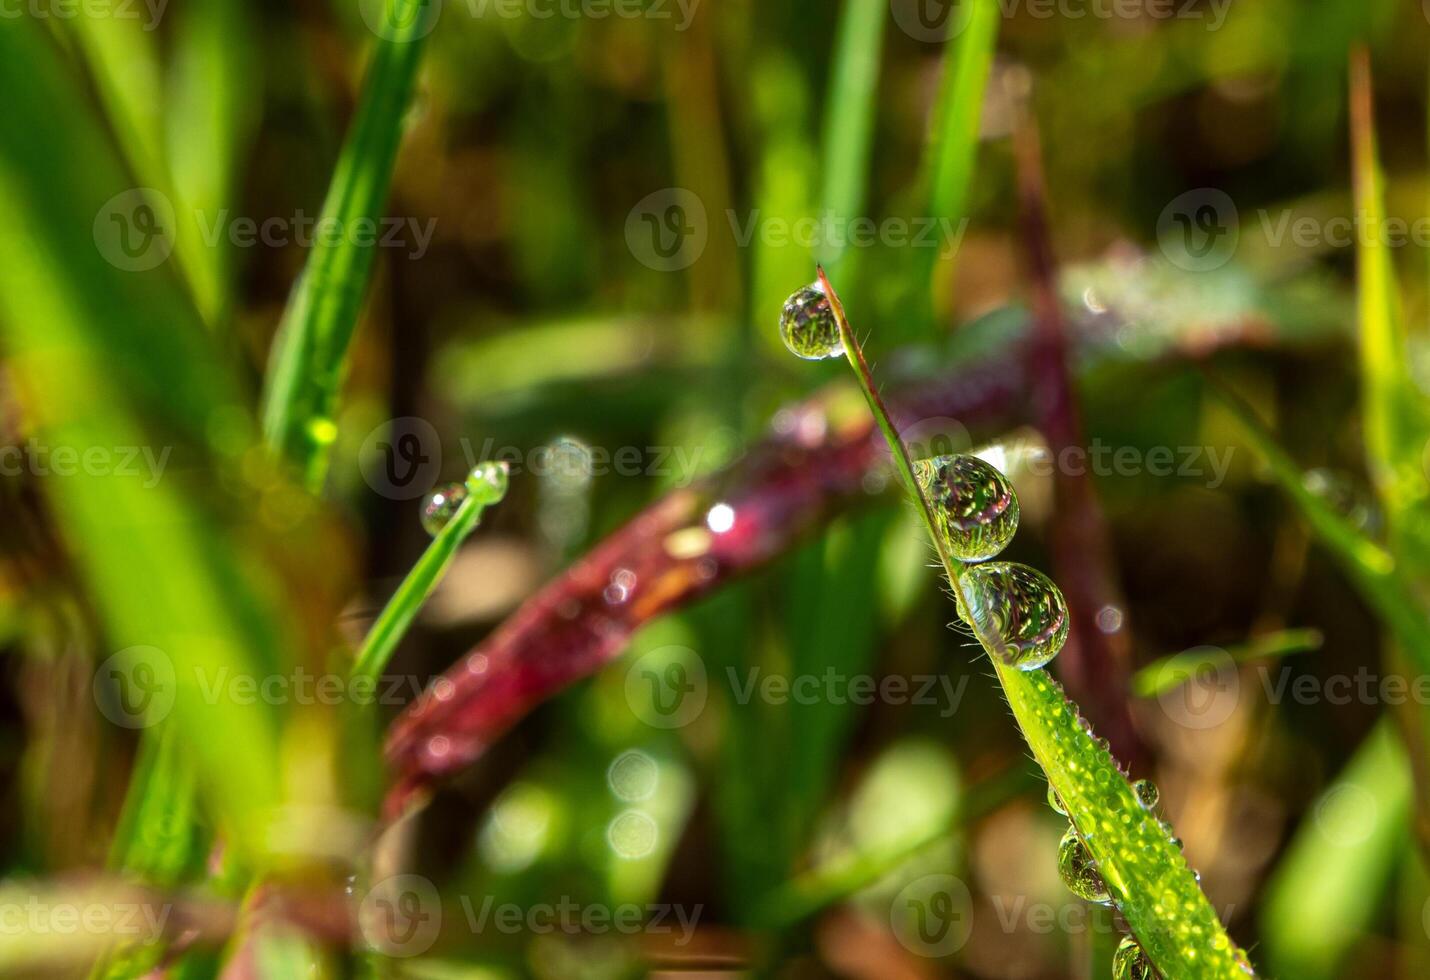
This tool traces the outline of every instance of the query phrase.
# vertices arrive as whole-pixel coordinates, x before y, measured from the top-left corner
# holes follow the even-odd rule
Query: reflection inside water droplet
[[[1155,980],[1157,974],[1142,948],[1132,936],[1124,936],[1115,953],[1113,960],[1113,980]]]
[[[1110,896],[1105,883],[1097,869],[1089,851],[1075,830],[1070,826],[1059,845],[1058,856],[1058,871],[1065,885],[1076,895],[1088,901],[1103,904],[1110,903]]]
[[[467,497],[468,491],[464,483],[449,483],[434,489],[424,500],[420,517],[422,526],[428,534],[435,537],[452,519]]]
[[[1063,647],[1069,631],[1069,617],[1065,599],[1056,585],[1036,569],[1018,563],[992,562],[970,567],[963,577],[973,625],[993,640],[1006,664],[1022,670],[1036,669],[1051,661]]]
[[[787,299],[782,310],[779,327],[781,337],[787,348],[798,357],[811,360],[823,359],[841,356],[844,352],[838,325],[828,298],[816,283],[802,288]]]
[[[952,557],[965,562],[979,562],[993,557],[1002,551],[1015,534],[1019,519],[1018,499],[1010,483],[998,469],[983,459],[967,454],[951,454],[916,461],[914,465],[915,478],[929,505],[936,529]]]

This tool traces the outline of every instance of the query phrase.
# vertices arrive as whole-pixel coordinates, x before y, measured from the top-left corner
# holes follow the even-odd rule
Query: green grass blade
[[[866,204],[869,161],[885,23],[889,16],[886,0],[846,0],[839,22],[834,55],[834,66],[825,110],[823,178],[820,200],[824,209],[842,228],[862,214]],[[836,270],[848,247],[847,236],[839,235],[822,245],[818,259],[827,268]]]
[[[292,294],[275,341],[265,395],[263,424],[266,440],[292,462],[310,490],[320,489],[326,473],[327,452],[335,434],[332,418],[344,373],[347,353],[370,277],[377,242],[357,232],[378,219],[387,199],[395,161],[424,46],[430,13],[426,0],[388,0],[388,28],[378,40],[352,128],[340,155],[318,226],[338,229],[340,234],[318,235],[304,270]]]
[[[1213,385],[1212,390],[1238,424],[1254,451],[1266,464],[1275,481],[1295,504],[1319,541],[1327,547],[1338,560],[1366,603],[1380,615],[1422,670],[1430,671],[1430,623],[1392,555],[1379,544],[1365,536],[1337,513],[1329,503],[1307,489],[1302,473],[1279,446],[1243,400],[1220,385]]]
[[[12,233],[3,237],[0,332],[37,441],[52,446],[170,449],[200,470],[212,424],[245,415],[235,382],[222,367],[187,304],[160,269],[145,274],[120,271],[96,245],[96,219],[126,182],[123,169],[50,41],[36,23],[20,19],[0,33],[0,82],[10,94],[7,125],[0,129],[0,213]],[[194,496],[202,481],[167,473],[152,482],[108,469],[47,478],[41,484],[115,649],[138,645],[157,647],[171,660],[175,675],[169,724],[177,725],[195,760],[199,776],[239,851],[261,848],[261,821],[279,794],[275,773],[276,727],[272,707],[206,703],[196,679],[234,673],[259,675],[259,651],[281,649],[267,605],[253,592],[251,553]]]
[[[1269,882],[1261,918],[1268,959],[1278,976],[1313,980],[1348,975],[1339,968],[1352,949],[1363,940],[1378,914],[1378,907],[1408,841],[1413,786],[1404,747],[1389,718],[1378,725],[1356,751],[1351,761],[1311,809]]]
[[[240,0],[211,0],[175,10],[174,57],[167,88],[165,151],[176,202],[187,214],[179,223],[176,250],[187,271],[200,312],[209,323],[221,322],[231,306],[231,251],[224,242],[210,243],[204,239],[199,216],[207,227],[215,227],[226,210],[231,208],[239,164],[252,137],[259,101],[253,93],[260,88],[259,68],[252,57],[254,38],[249,7]]]
[[[997,0],[970,0],[952,17],[967,17],[961,31],[947,42],[944,72],[935,109],[931,136],[922,165],[927,217],[956,224],[968,218],[968,202],[979,139],[984,99],[997,40],[1000,18]],[[944,312],[949,304],[944,285],[950,277],[947,271],[941,272],[937,283],[932,281],[939,256],[937,249],[918,249],[912,277],[919,310]]]
[[[422,606],[437,586],[463,542],[476,528],[486,508],[499,501],[505,491],[506,465],[501,463],[501,489],[496,489],[480,475],[490,471],[481,466],[467,479],[468,494],[452,517],[435,537],[414,565],[371,627],[352,668],[352,676],[374,679],[379,677]]]
[[[1143,808],[1117,762],[1091,732],[1055,680],[1043,669],[1023,671],[1006,664],[999,640],[974,624],[974,617],[962,614],[970,607],[964,567],[952,558],[935,528],[930,505],[918,488],[908,452],[892,425],[863,354],[834,289],[820,269],[819,278],[836,316],[844,349],[894,459],[895,468],[911,496],[943,566],[961,614],[990,658],[1019,728],[1093,858],[1120,912],[1150,959],[1162,974],[1185,980],[1246,977],[1251,971],[1243,953],[1231,942],[1178,847],[1153,813]]]
[[[1140,697],[1155,697],[1173,689],[1192,677],[1203,667],[1219,667],[1228,656],[1233,663],[1244,663],[1321,649],[1324,635],[1317,629],[1302,628],[1283,630],[1256,637],[1245,643],[1223,650],[1212,646],[1181,652],[1157,659],[1135,673],[1131,683],[1133,692]]]
[[[1411,374],[1406,334],[1390,246],[1381,231],[1386,227],[1385,184],[1377,153],[1368,55],[1359,48],[1351,62],[1351,137],[1355,207],[1366,230],[1357,235],[1357,311],[1364,436],[1370,474],[1387,511],[1392,541],[1406,545],[1419,571],[1430,569],[1430,488],[1426,481],[1422,462],[1430,436],[1430,411]]]

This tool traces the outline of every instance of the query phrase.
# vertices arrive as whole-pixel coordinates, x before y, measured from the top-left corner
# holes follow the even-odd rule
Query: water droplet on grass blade
[[[450,483],[437,487],[424,500],[420,518],[422,526],[428,534],[435,537],[451,520],[467,497],[468,493],[467,485],[460,483]]]
[[[1047,791],[1047,804],[1057,813],[1066,817],[1067,811],[1051,784],[1049,784]]]
[[[1156,980],[1157,974],[1142,948],[1132,936],[1124,936],[1113,957],[1113,980]]]
[[[1065,599],[1056,585],[1036,569],[1018,563],[992,562],[970,567],[964,577],[973,625],[995,642],[1005,663],[1020,670],[1033,670],[1050,662],[1063,647],[1069,633],[1069,615]]]
[[[1145,810],[1154,810],[1158,804],[1160,797],[1159,790],[1151,780],[1142,779],[1134,782],[1132,787],[1139,802]]]
[[[505,497],[509,486],[509,465],[505,462],[482,462],[472,469],[467,481],[467,487],[482,503],[491,504],[499,502]]]
[[[798,357],[811,360],[824,359],[841,356],[844,352],[838,325],[828,298],[817,284],[800,288],[786,300],[780,317],[780,335],[787,348]]]
[[[976,456],[953,454],[919,460],[914,463],[915,477],[930,506],[937,531],[952,557],[964,562],[979,562],[994,557],[1004,549],[1016,532],[1019,519],[1019,503],[1011,484],[997,468]]]
[[[1069,828],[1059,844],[1058,857],[1058,871],[1065,885],[1077,896],[1091,902],[1105,904],[1111,901],[1107,887],[1086,846],[1073,828]]]

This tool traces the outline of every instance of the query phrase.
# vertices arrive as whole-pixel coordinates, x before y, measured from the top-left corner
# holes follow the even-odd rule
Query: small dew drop
[[[951,454],[916,461],[914,467],[916,480],[929,503],[937,531],[951,555],[963,562],[980,562],[994,557],[1005,548],[1016,532],[1019,519],[1019,503],[1013,488],[1003,473],[987,461],[971,455]]]
[[[1061,800],[1050,783],[1047,790],[1047,803],[1054,811],[1061,815],[1066,816],[1067,812],[1066,808],[1062,805]]]
[[[1070,624],[1066,601],[1057,586],[1040,572],[1021,563],[994,562],[971,567],[965,579],[973,625],[997,641],[1004,663],[1025,671],[1042,667],[1056,656],[1066,642]]]
[[[799,289],[786,300],[780,317],[780,335],[787,348],[799,358],[817,360],[841,356],[844,352],[838,325],[828,298],[818,283]]]
[[[468,489],[464,483],[450,483],[434,489],[424,500],[420,518],[422,526],[428,534],[435,537],[451,520],[467,497]]]
[[[1151,780],[1141,779],[1133,782],[1132,787],[1137,798],[1142,807],[1147,810],[1154,810],[1159,803],[1160,795],[1158,788]]]
[[[509,486],[509,464],[504,461],[492,462],[481,462],[472,470],[468,478],[467,485],[470,492],[477,495],[478,499],[487,504],[497,503],[505,497]]]
[[[1074,828],[1070,827],[1058,845],[1058,871],[1065,885],[1077,896],[1091,902],[1105,904],[1111,901],[1110,894],[1101,875],[1097,870],[1093,858]]]
[[[1154,980],[1157,976],[1154,968],[1141,947],[1132,936],[1127,936],[1122,939],[1113,957],[1113,980]]]

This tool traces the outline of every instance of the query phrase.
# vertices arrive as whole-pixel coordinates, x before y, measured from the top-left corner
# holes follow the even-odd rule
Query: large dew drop
[[[1019,563],[992,562],[970,567],[963,577],[973,625],[982,633],[991,636],[1005,664],[1023,670],[1033,670],[1050,662],[1063,647],[1069,632],[1069,615],[1065,599],[1057,586],[1039,571]]]
[[[1135,795],[1143,808],[1150,811],[1156,808],[1160,799],[1160,794],[1156,785],[1151,780],[1141,779],[1134,782],[1132,786]]]
[[[801,288],[788,298],[783,307],[780,320],[780,335],[787,348],[798,357],[810,360],[818,360],[841,356],[844,352],[838,325],[829,300],[818,284]]]
[[[964,562],[980,562],[996,556],[1005,548],[1016,532],[1020,513],[1018,499],[1010,483],[997,468],[976,456],[956,454],[917,460],[914,465],[916,480],[929,503],[936,529],[952,557]]]
[[[1073,828],[1069,828],[1059,844],[1058,857],[1058,871],[1065,885],[1077,896],[1091,902],[1105,904],[1111,901],[1107,887],[1086,846]]]
[[[1113,980],[1156,980],[1157,976],[1155,969],[1141,947],[1133,937],[1127,935],[1122,940],[1113,957]]]

